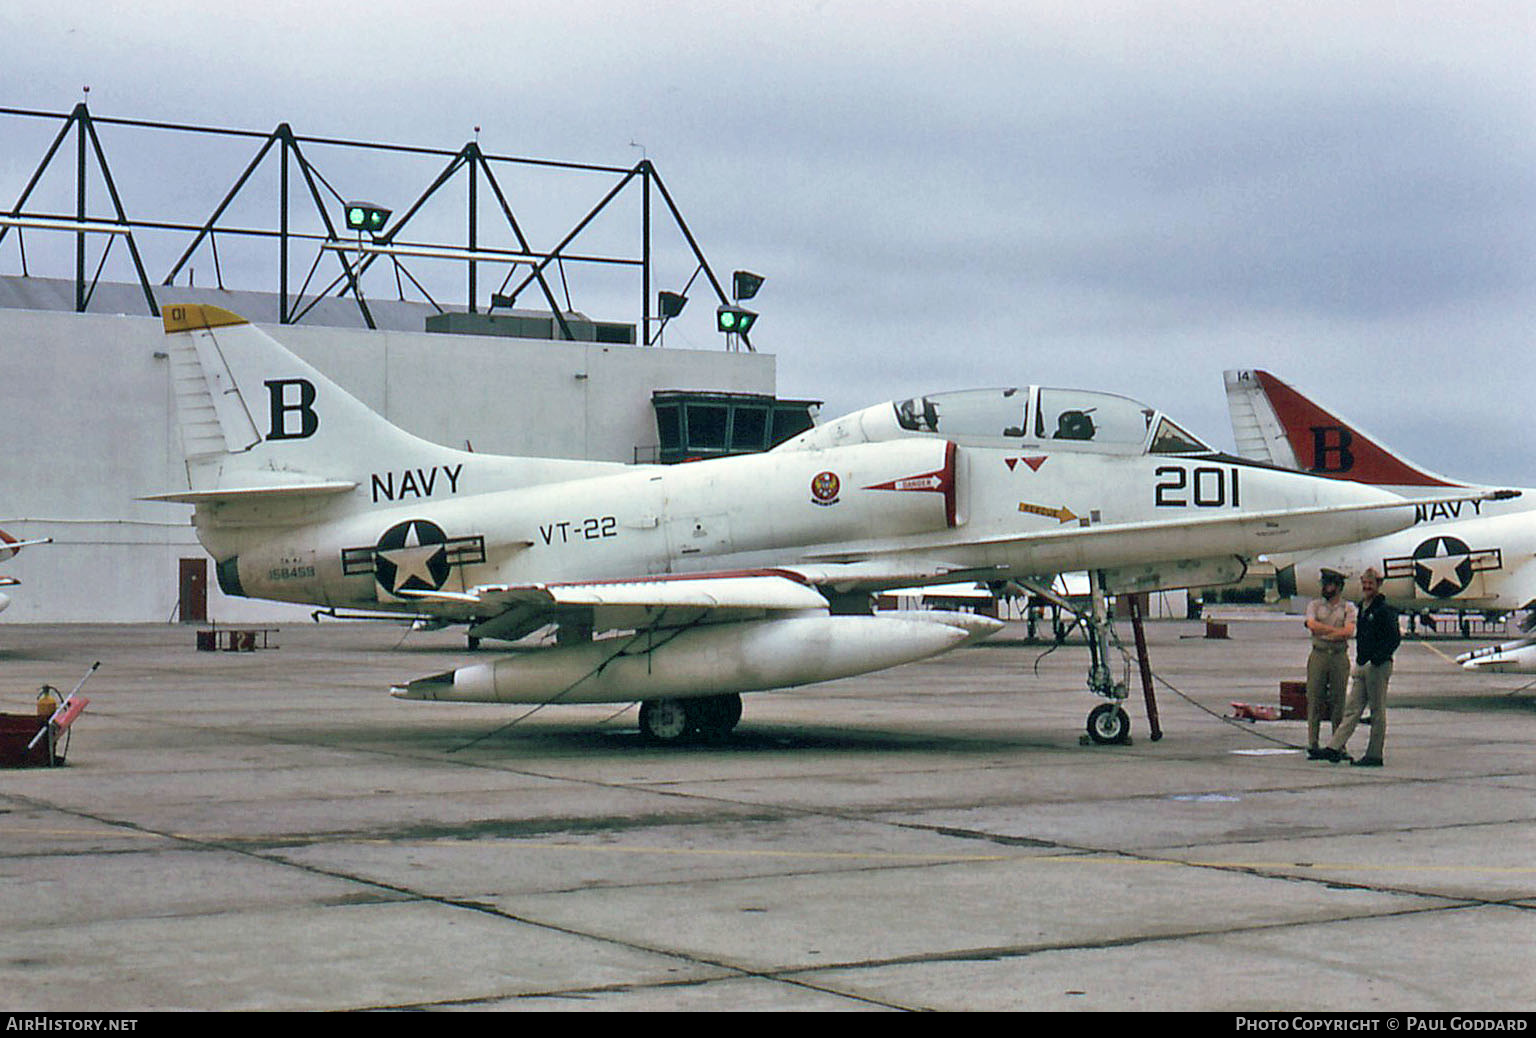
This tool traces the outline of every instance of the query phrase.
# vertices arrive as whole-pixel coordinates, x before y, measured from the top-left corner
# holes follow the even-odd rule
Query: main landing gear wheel
[[[1088,716],[1086,728],[1090,738],[1098,744],[1128,743],[1130,734],[1130,719],[1125,710],[1116,703],[1105,703],[1095,708]]]
[[[642,735],[647,741],[666,744],[679,742],[688,735],[692,727],[684,701],[672,699],[642,701],[639,713],[639,724]]]
[[[641,702],[639,723],[642,734],[647,741],[660,744],[678,743],[694,733],[709,740],[723,738],[733,730],[742,715],[741,698],[736,693],[715,696],[683,699],[660,699]]]
[[[705,739],[715,740],[724,738],[734,729],[742,715],[742,703],[739,694],[726,694],[715,696],[686,700],[687,711],[694,728]]]

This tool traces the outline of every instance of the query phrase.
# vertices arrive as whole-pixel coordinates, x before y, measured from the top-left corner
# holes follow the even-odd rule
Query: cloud
[[[121,6],[90,1],[44,15],[0,14],[6,38],[31,40],[8,72],[9,104],[66,110],[89,82],[94,112],[267,130],[285,119],[299,132],[456,148],[476,133],[488,151],[627,166],[650,156],[721,276],[741,265],[767,274],[754,341],[777,355],[783,392],[829,399],[829,411],[929,389],[1035,382],[1098,385],[1160,403],[1212,439],[1223,435],[1222,365],[1268,366],[1304,387],[1338,387],[1353,416],[1432,466],[1453,472],[1499,455],[1524,482],[1536,479],[1530,461],[1502,449],[1512,410],[1536,391],[1522,359],[1536,299],[1536,93],[1529,53],[1536,15],[1525,3],[1254,3],[1250,2],[920,3],[915,0],[635,5],[586,0],[551,5],[278,3],[242,11],[185,2]],[[570,224],[566,210],[509,175],[519,214],[542,243]],[[360,167],[346,189],[384,192],[431,179],[429,169],[391,183]],[[670,238],[661,245],[666,277],[687,278],[692,260]],[[561,199],[579,215],[601,190],[596,182]],[[461,234],[452,204],[422,225]],[[25,176],[7,147],[6,183]],[[633,304],[601,294],[584,309]],[[1425,382],[1435,383],[1434,407],[1418,405]]]

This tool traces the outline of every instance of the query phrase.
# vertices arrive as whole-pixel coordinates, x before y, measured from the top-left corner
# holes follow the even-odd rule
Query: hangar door
[[[179,597],[178,613],[182,623],[202,623],[207,621],[207,559],[203,557],[180,559],[178,579]]]

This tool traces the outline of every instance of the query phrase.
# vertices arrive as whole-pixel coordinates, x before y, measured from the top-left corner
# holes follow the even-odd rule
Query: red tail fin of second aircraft
[[[1240,453],[1252,458],[1337,478],[1382,486],[1405,487],[1440,487],[1465,485],[1429,471],[1408,461],[1342,417],[1327,410],[1275,376],[1259,369],[1225,372],[1230,414]]]

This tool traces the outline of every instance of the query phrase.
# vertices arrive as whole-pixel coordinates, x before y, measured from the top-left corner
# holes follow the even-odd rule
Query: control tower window
[[[681,407],[675,404],[664,405],[657,404],[655,408],[660,449],[665,452],[681,452],[684,448],[682,429]]]
[[[803,404],[787,407],[780,405],[773,408],[770,444],[776,445],[812,427],[813,423],[809,409]]]
[[[765,450],[813,426],[817,400],[777,399],[773,395],[740,392],[663,390],[653,393],[652,404],[655,415],[658,441],[653,460],[666,464]],[[649,452],[637,447],[635,455],[637,462]]]
[[[768,431],[769,410],[765,407],[753,407],[738,405],[734,410],[731,434],[731,450],[738,452],[763,450],[767,445],[765,441]]]
[[[719,450],[726,448],[728,411],[725,406],[711,405],[690,405],[686,408],[687,426],[687,445],[690,450]]]

